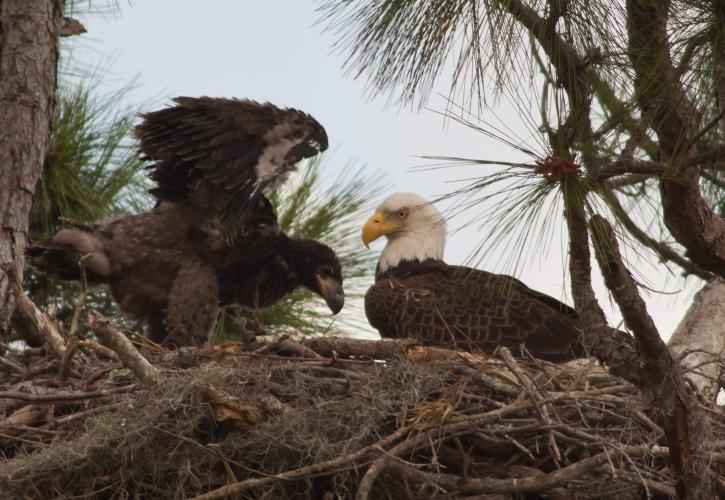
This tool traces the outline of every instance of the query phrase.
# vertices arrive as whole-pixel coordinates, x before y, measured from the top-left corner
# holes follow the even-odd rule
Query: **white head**
[[[379,266],[381,272],[396,266],[403,260],[443,259],[446,234],[445,220],[435,207],[417,194],[405,192],[398,192],[391,195],[381,203],[374,214],[363,227],[362,238],[365,245],[384,235],[388,241],[380,257]]]

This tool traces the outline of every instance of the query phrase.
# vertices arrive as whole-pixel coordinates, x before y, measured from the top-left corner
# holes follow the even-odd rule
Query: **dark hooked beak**
[[[344,304],[344,292],[341,283],[330,277],[324,277],[316,273],[315,277],[318,283],[321,294],[333,314],[337,314],[342,308]]]

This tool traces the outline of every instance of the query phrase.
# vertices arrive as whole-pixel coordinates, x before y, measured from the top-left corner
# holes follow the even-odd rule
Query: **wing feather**
[[[369,321],[385,337],[412,337],[428,344],[462,347],[471,350],[479,349],[489,353],[501,345],[517,350],[521,343],[535,356],[553,361],[562,361],[584,355],[579,338],[579,321],[574,310],[553,298],[532,290],[514,278],[473,269],[448,266],[441,262],[434,266],[422,266],[419,273],[410,268],[396,276],[394,272],[382,275],[365,295],[365,308]]]
[[[150,168],[150,176],[157,185],[151,191],[160,201],[188,203],[197,213],[209,218],[224,216],[225,224],[234,230],[247,223],[249,215],[266,186],[275,182],[294,167],[299,160],[325,150],[328,145],[326,133],[320,124],[310,116],[293,108],[281,109],[271,104],[247,100],[200,97],[176,97],[174,106],[145,114],[142,122],[135,130],[141,152],[154,163]],[[276,154],[264,154],[269,150]]]

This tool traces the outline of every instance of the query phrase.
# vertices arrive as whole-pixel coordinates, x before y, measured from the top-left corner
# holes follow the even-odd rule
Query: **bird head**
[[[290,165],[294,164],[303,159],[312,157],[326,150],[329,146],[328,139],[325,129],[311,116],[297,110],[298,118],[295,122],[295,126],[290,135],[296,142],[285,155],[285,162]]]
[[[297,271],[303,286],[322,296],[333,314],[337,314],[342,309],[344,302],[343,280],[340,263],[334,251],[329,247],[314,240],[303,239],[295,241],[296,252],[298,256]]]
[[[384,235],[388,241],[381,255],[380,264],[381,271],[399,264],[402,260],[414,261],[412,260],[442,259],[445,245],[446,225],[442,216],[434,206],[423,198],[413,193],[399,192],[391,195],[380,204],[373,215],[367,220],[362,230],[362,239],[365,246]]]

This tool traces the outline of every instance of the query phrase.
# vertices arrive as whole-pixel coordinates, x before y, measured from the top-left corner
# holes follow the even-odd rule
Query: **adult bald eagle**
[[[143,121],[135,130],[141,150],[153,162],[150,175],[157,185],[150,191],[159,200],[154,210],[104,223],[85,225],[59,231],[48,244],[31,247],[27,252],[35,266],[69,280],[80,279],[79,258],[84,259],[89,284],[109,283],[112,296],[122,310],[146,322],[146,335],[155,341],[183,345],[207,343],[220,307],[231,303],[260,308],[272,305],[301,285],[322,296],[333,313],[339,312],[344,302],[340,264],[333,250],[319,242],[289,237],[280,231],[272,206],[262,192],[296,167],[296,162],[325,150],[329,144],[324,129],[314,118],[300,111],[247,100],[179,97],[175,106],[143,115]]]
[[[379,259],[375,283],[365,294],[365,311],[370,324],[377,329],[382,337],[403,338],[412,337],[426,344],[459,347],[467,350],[491,353],[498,346],[506,346],[517,352],[520,344],[524,344],[530,353],[539,358],[557,362],[587,356],[580,339],[580,324],[576,312],[570,307],[549,296],[531,289],[517,279],[470,268],[448,265],[443,260],[446,232],[446,222],[433,205],[414,193],[395,193],[385,200],[363,227],[362,238],[366,245],[384,235],[388,241]]]

